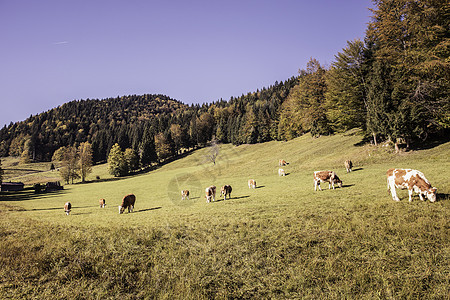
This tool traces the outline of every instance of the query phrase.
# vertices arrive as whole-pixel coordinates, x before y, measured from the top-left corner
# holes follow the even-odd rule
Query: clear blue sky
[[[363,38],[371,14],[368,8],[373,4],[368,0],[275,0],[271,1],[257,0],[160,0],[88,0],[0,0],[0,126],[22,120],[72,100],[105,98],[135,94],[163,94],[188,104],[209,102],[241,95],[296,75],[312,56],[323,64],[329,65],[348,40]]]

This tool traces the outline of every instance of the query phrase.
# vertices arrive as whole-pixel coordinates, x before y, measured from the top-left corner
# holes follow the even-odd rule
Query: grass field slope
[[[290,141],[238,146],[222,145],[215,165],[208,159],[209,149],[205,148],[192,152],[185,157],[145,174],[84,184],[66,185],[63,191],[45,194],[34,194],[30,191],[0,194],[0,298],[24,298],[139,299],[143,298],[174,299],[250,298],[301,299],[448,299],[450,294],[450,185],[448,171],[450,167],[450,142],[429,149],[394,154],[384,146],[359,145],[362,139],[359,130],[342,134],[314,139],[307,135]],[[394,202],[387,191],[386,170],[393,167],[419,169],[433,185],[438,188],[438,202],[420,201],[417,195],[409,203],[407,191],[398,191],[401,202]],[[327,184],[322,184],[323,191],[314,192],[313,175],[314,170],[334,170],[343,182],[343,187],[330,191]],[[221,186],[226,184],[233,186],[231,199],[224,201],[216,194],[216,202],[206,203],[204,189],[211,185]],[[135,212],[119,215],[118,210],[122,197],[130,192],[136,195]],[[281,157],[290,163],[284,167],[287,177],[278,176],[278,161]],[[347,174],[343,164],[347,158],[354,162],[354,171]],[[63,206],[66,201],[72,202],[72,212],[66,217]],[[190,189],[190,199],[181,201],[181,189]],[[247,179],[256,179],[257,189],[248,189]],[[106,208],[100,209],[97,201],[101,198],[106,199]]]

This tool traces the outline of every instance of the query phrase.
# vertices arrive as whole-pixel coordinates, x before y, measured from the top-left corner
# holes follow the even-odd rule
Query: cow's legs
[[[322,190],[320,184],[320,180],[319,180],[315,182],[316,186],[318,187],[321,192]]]
[[[413,189],[408,189],[409,198],[409,202],[412,202],[412,199]]]
[[[419,192],[419,194],[420,200],[424,201],[424,199],[421,192]]]
[[[397,195],[396,192],[394,183],[389,181],[389,183],[388,187],[390,190],[392,197],[394,201],[400,201],[400,200]]]

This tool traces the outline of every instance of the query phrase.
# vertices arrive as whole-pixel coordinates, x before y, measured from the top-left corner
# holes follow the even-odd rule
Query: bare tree
[[[218,157],[219,153],[219,150],[218,141],[213,135],[213,138],[211,142],[210,151],[210,152],[208,155],[208,159],[215,165],[217,157]]]

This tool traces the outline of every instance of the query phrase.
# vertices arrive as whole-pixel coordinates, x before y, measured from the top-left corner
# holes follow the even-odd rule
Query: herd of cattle
[[[413,191],[419,195],[420,200],[424,201],[423,195],[431,202],[436,202],[437,188],[431,186],[430,182],[426,179],[423,173],[417,170],[409,169],[389,169],[386,174],[387,176],[387,187],[395,201],[400,201],[396,192],[396,188],[404,189],[408,189],[409,197],[411,203]],[[334,171],[315,171],[313,175],[314,183],[314,191],[317,191],[317,186],[321,192],[320,182],[329,184],[329,189],[335,189],[335,184],[342,188],[342,181]],[[133,211],[136,199],[135,194],[127,194],[122,200],[122,204],[118,207],[121,215],[127,208],[129,213]],[[215,200],[216,190],[216,186],[212,185],[205,189],[205,196],[207,204]],[[225,185],[221,187],[221,195],[226,200],[231,198],[232,189],[231,185]],[[347,159],[344,163],[347,173],[352,172],[353,163]],[[189,199],[189,190],[181,190],[181,201]],[[256,188],[256,179],[248,179],[248,186],[251,190]],[[67,202],[64,206],[65,213],[69,216],[71,209],[71,203]],[[103,208],[107,205],[105,199],[99,199],[100,208]],[[285,170],[279,167],[278,176],[286,176]],[[279,159],[279,166],[286,166],[289,164],[283,159]]]

